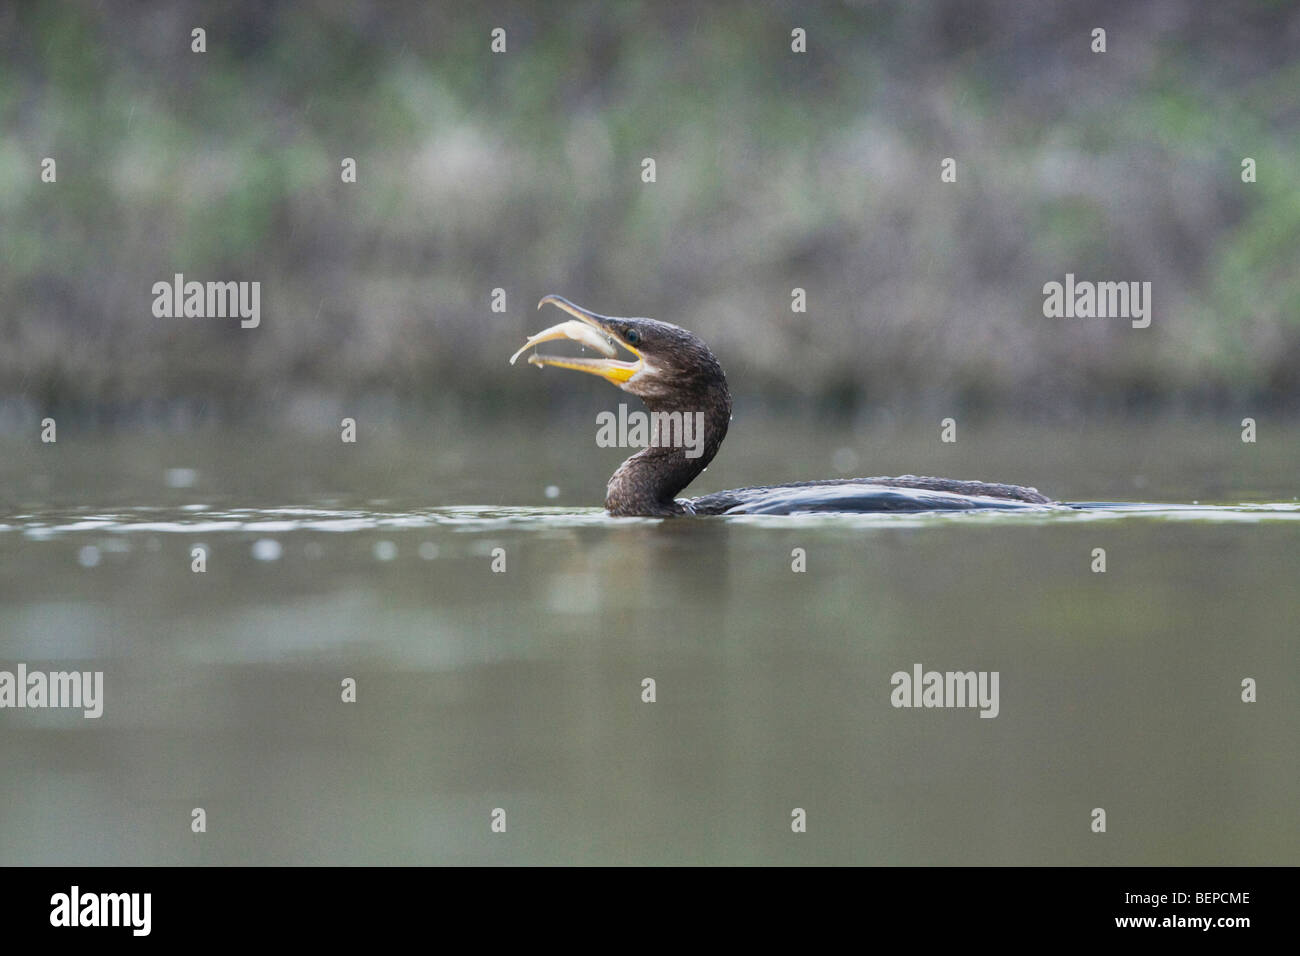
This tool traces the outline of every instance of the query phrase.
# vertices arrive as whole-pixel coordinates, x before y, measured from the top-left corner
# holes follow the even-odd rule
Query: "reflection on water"
[[[1121,505],[1063,512],[765,516],[684,520],[611,519],[592,506],[612,465],[581,446],[517,437],[508,449],[481,447],[470,438],[384,445],[342,466],[325,442],[259,446],[234,433],[196,441],[127,437],[62,447],[5,449],[0,517],[0,668],[103,670],[105,707],[99,720],[53,710],[0,709],[0,863],[473,862],[1290,863],[1300,847],[1295,747],[1300,681],[1295,645],[1300,539],[1292,454],[1284,449],[1237,469],[1234,446],[1183,444],[1201,476],[1166,455],[1132,463],[1134,442],[1113,438],[1111,458],[1044,434],[988,441],[986,462],[919,461],[925,471],[1032,482],[1065,498],[1186,498],[1187,504]],[[1000,672],[1000,714],[988,721],[971,710],[903,710],[890,706],[891,674],[913,668]],[[826,475],[792,431],[699,488]],[[1092,808],[1107,808],[1108,834],[1090,833]],[[1241,680],[1258,680],[1259,703],[1241,703]],[[207,810],[208,833],[190,833],[190,811]],[[807,810],[808,832],[791,833],[792,808]],[[507,810],[507,833],[489,831],[495,807]],[[356,679],[356,703],[341,701],[344,679]],[[642,702],[644,679],[654,678],[656,702]]]

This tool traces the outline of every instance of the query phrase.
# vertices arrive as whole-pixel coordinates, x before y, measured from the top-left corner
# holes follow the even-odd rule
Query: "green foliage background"
[[[0,13],[0,405],[9,424],[36,408],[73,408],[104,415],[156,415],[179,403],[212,417],[257,414],[312,396],[381,396],[415,408],[438,402],[513,413],[574,384],[508,367],[504,359],[542,322],[532,305],[551,291],[611,314],[653,315],[698,330],[720,355],[741,401],[855,411],[886,404],[942,401],[1037,412],[1263,402],[1295,410],[1300,389],[1300,14],[1291,2],[951,2],[935,3],[596,3],[8,4]],[[177,271],[189,278],[261,280],[263,327],[247,333],[231,321],[154,319],[150,286]],[[1154,324],[1143,332],[1118,321],[1044,319],[1042,284],[1064,276],[1153,282]],[[809,314],[790,313],[793,286],[808,290]],[[357,158],[359,183],[340,183],[342,157]],[[791,28],[807,29],[809,53],[790,53]],[[58,184],[40,183],[42,157],[58,160]],[[505,27],[509,52],[490,54],[489,32]],[[957,159],[958,183],[940,184],[939,162]],[[492,288],[507,289],[509,313],[488,310]],[[1090,30],[1107,29],[1108,53],[1090,52]],[[1258,183],[1241,183],[1242,157],[1258,161]],[[192,27],[206,28],[208,52],[190,52]],[[658,183],[640,183],[644,156],[656,158]]]

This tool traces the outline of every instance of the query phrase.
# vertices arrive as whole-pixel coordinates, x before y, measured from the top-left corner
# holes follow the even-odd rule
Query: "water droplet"
[[[546,498],[551,499],[559,498],[560,490],[558,486],[554,485],[550,485],[545,488],[544,494]]]
[[[84,567],[90,568],[97,566],[100,562],[101,557],[99,548],[93,545],[86,545],[79,550],[78,555],[78,562]]]
[[[281,557],[282,547],[278,541],[271,539],[259,539],[253,543],[251,550],[253,558],[260,561],[276,561]]]
[[[393,541],[381,540],[374,544],[373,551],[375,558],[380,561],[393,561],[397,556],[397,546]]]
[[[841,447],[832,454],[832,468],[842,474],[847,474],[858,470],[859,458],[855,450],[849,447]]]
[[[164,475],[167,486],[173,488],[188,488],[193,486],[198,477],[198,471],[192,468],[184,467],[167,468]]]

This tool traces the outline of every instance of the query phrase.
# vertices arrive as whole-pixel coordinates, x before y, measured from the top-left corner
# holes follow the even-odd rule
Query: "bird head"
[[[528,358],[529,364],[570,369],[596,375],[643,400],[651,407],[684,403],[693,396],[726,383],[720,365],[705,343],[693,333],[670,323],[653,319],[603,316],[576,305],[559,296],[547,295],[539,303],[539,309],[550,303],[574,318],[535,334],[511,359],[512,364],[523,351],[543,342],[561,339],[576,341],[601,353],[602,358],[550,356],[534,352]],[[630,358],[619,358],[621,348]]]

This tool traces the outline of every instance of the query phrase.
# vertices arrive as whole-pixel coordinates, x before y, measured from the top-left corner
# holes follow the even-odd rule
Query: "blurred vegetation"
[[[59,407],[107,419],[162,414],[232,417],[370,396],[398,408],[439,404],[516,413],[577,388],[574,380],[505,365],[524,335],[555,319],[533,311],[540,295],[556,291],[604,313],[658,316],[696,330],[718,351],[740,401],[841,410],[938,401],[1039,412],[1260,402],[1296,409],[1300,372],[1300,15],[1294,3],[963,0],[809,5],[797,3],[521,3],[171,3],[11,3],[0,9],[0,335],[0,428]],[[1083,279],[1152,281],[1155,319],[1146,331],[1114,319],[1044,319],[1041,286],[1070,272]],[[187,278],[261,281],[262,327],[244,331],[232,320],[154,318],[151,285],[178,272]],[[957,158],[958,183],[940,184],[940,160]],[[807,29],[809,53],[790,53],[791,28]],[[790,289],[807,289],[809,313],[790,312]],[[1107,29],[1108,53],[1089,51],[1092,27]],[[358,183],[340,182],[341,158],[357,159]],[[507,29],[507,53],[490,53],[490,30]],[[57,159],[57,184],[39,181],[44,156]],[[1241,182],[1242,157],[1258,161],[1258,183]],[[207,30],[207,53],[190,52],[190,30]],[[642,157],[656,159],[658,182],[641,183]],[[489,311],[494,287],[508,292],[505,315]]]

